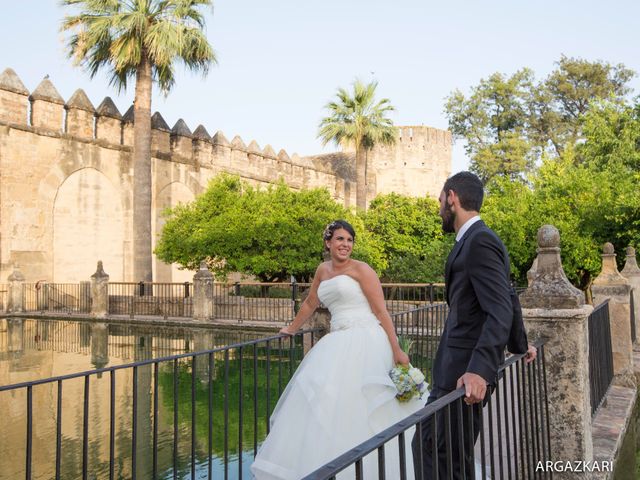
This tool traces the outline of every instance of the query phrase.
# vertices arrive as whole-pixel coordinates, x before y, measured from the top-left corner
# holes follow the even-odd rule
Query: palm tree
[[[398,137],[392,121],[385,115],[395,109],[386,98],[376,102],[375,95],[377,84],[376,80],[366,84],[356,78],[353,84],[353,90],[352,94],[343,88],[339,88],[337,94],[337,100],[329,102],[326,106],[330,113],[327,117],[323,118],[320,124],[318,135],[324,145],[332,141],[339,146],[351,145],[355,147],[355,161],[357,186],[356,191],[356,207],[361,210],[366,210],[367,201],[366,197],[367,189],[366,181],[367,171],[367,154],[376,144],[393,145]]]
[[[199,12],[200,7],[211,5],[211,0],[62,0],[62,5],[76,7],[80,13],[66,16],[61,25],[61,32],[71,32],[68,44],[68,55],[86,68],[92,79],[102,67],[111,73],[111,84],[117,86],[119,90],[126,89],[128,81],[135,78],[133,163],[134,167],[133,210],[134,278],[139,281],[152,281],[151,192],[151,110],[152,82],[156,82],[163,93],[168,94],[175,81],[174,68],[177,61],[181,61],[188,68],[206,73],[210,64],[216,62],[215,55],[204,34],[204,16]]]

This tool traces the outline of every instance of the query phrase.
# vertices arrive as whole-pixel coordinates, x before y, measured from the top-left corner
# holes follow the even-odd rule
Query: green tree
[[[467,153],[471,159],[471,168],[486,182],[496,176],[506,176],[513,179],[531,170],[536,163],[545,157],[559,158],[567,147],[572,148],[575,143],[583,140],[582,119],[589,109],[590,102],[596,99],[608,99],[621,104],[630,91],[628,84],[635,73],[622,65],[613,65],[600,61],[593,62],[563,56],[557,63],[556,69],[543,81],[536,81],[532,71],[525,68],[508,77],[499,73],[495,73],[472,88],[468,97],[457,89],[447,98],[445,109],[454,138],[465,140]]]
[[[386,115],[395,109],[386,98],[376,101],[375,96],[377,81],[366,84],[359,80],[353,82],[353,89],[352,94],[343,88],[338,88],[337,99],[328,103],[326,107],[329,111],[329,116],[322,119],[319,128],[318,136],[325,145],[332,142],[339,146],[349,145],[355,148],[355,164],[357,182],[356,197],[357,208],[366,211],[367,177],[367,152],[377,144],[388,145],[395,144],[397,137],[397,133],[392,121]]]
[[[484,219],[501,237],[509,250],[512,262],[512,271],[521,283],[526,281],[526,274],[536,255],[536,231],[544,224],[552,224],[560,230],[563,265],[568,278],[579,288],[587,290],[601,268],[601,244],[611,241],[619,252],[629,244],[637,245],[640,238],[640,197],[637,186],[640,176],[636,170],[622,173],[618,165],[603,166],[597,161],[586,160],[576,163],[574,149],[567,149],[559,159],[546,159],[537,170],[528,175],[527,182],[521,181],[512,182],[504,178],[496,179],[490,183],[482,214]],[[588,136],[584,146],[589,146],[593,139]]]
[[[366,229],[381,243],[388,265],[383,274],[384,280],[403,282],[438,282],[444,280],[444,267],[452,242],[452,237],[443,234],[438,202],[430,198],[415,198],[392,193],[378,196],[371,202],[370,207],[365,216]]]
[[[100,69],[106,68],[111,74],[111,82],[119,88],[126,88],[129,80],[135,78],[133,165],[134,169],[133,208],[134,277],[142,281],[152,281],[151,216],[151,115],[152,85],[154,80],[164,93],[168,93],[175,81],[174,72],[175,64],[179,61],[190,69],[206,72],[210,63],[215,62],[215,55],[204,34],[204,18],[199,9],[212,3],[208,0],[62,0],[63,5],[77,8],[79,13],[65,16],[60,30],[72,32],[68,43],[69,56],[86,67],[93,78]]]
[[[596,99],[605,99],[620,103],[624,101],[625,97],[631,90],[628,86],[629,81],[635,76],[634,72],[621,64],[615,65],[601,61],[592,62],[582,59],[563,56],[557,63],[557,68],[540,84],[533,90],[530,120],[532,137],[536,138],[538,143],[550,148],[551,152],[557,156],[561,155],[566,146],[570,146],[583,137],[582,128],[582,118],[588,111],[592,102]]]
[[[508,77],[496,72],[487,79],[482,79],[478,86],[473,87],[468,99],[460,90],[456,90],[446,99],[445,112],[449,121],[449,126],[455,138],[466,140],[465,150],[471,159],[471,170],[478,174],[485,182],[497,175],[513,177],[530,168],[533,164],[534,157],[529,153],[534,147],[527,135],[527,123],[530,94],[534,85],[534,76],[532,71],[525,68]]]
[[[363,221],[335,202],[326,189],[294,191],[282,183],[263,190],[254,188],[235,177],[223,174],[214,180],[206,191],[190,204],[178,206],[167,213],[169,217],[156,248],[157,256],[167,262],[176,262],[189,269],[195,269],[202,260],[207,260],[215,275],[223,277],[230,272],[239,272],[257,277],[263,281],[288,281],[291,275],[299,281],[309,280],[322,258],[323,245],[322,233],[326,225],[335,219],[344,218],[352,223],[357,233],[353,257],[368,262],[378,273],[387,266],[378,241],[365,231]]]

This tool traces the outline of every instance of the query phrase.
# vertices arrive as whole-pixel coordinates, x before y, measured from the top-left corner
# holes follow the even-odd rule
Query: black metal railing
[[[179,317],[192,317],[193,286],[190,282],[174,283],[140,282],[136,283],[126,282],[110,282],[108,286],[108,313],[116,315],[144,316]]]
[[[309,474],[304,480],[334,479],[339,472],[347,471],[350,477],[360,479],[409,478],[406,468],[413,450],[407,444],[416,429],[417,460],[415,467],[418,471],[417,478],[445,479],[452,478],[478,478],[507,479],[552,478],[551,471],[538,471],[537,465],[551,461],[550,436],[544,346],[538,343],[539,355],[533,363],[526,364],[522,355],[511,356],[500,369],[501,378],[480,415],[478,407],[465,405],[463,388],[450,393]],[[399,452],[398,465],[391,465],[386,459],[390,447]],[[422,443],[423,429],[429,429],[432,448],[427,449]],[[423,470],[424,455],[429,455],[431,468],[429,474]],[[478,432],[477,441],[471,433],[474,429]]]
[[[609,309],[609,300],[607,299],[595,308],[588,318],[589,340],[589,374],[591,398],[591,412],[593,417],[600,406],[613,379],[613,359],[611,337],[611,331]]]
[[[635,306],[635,293],[633,287],[630,293],[630,310],[631,330],[631,334],[632,342],[635,343],[637,339],[636,333],[636,329]]]
[[[209,294],[213,300],[207,317],[224,320],[277,322],[288,323],[294,318],[311,284],[298,282],[282,283],[248,282],[226,283],[212,283]],[[193,313],[193,284],[189,282],[180,283],[134,282],[110,282],[108,288],[108,313],[112,315],[178,317],[191,317]],[[40,282],[23,284],[23,304],[25,312],[89,313],[91,309],[91,299],[90,282],[82,282],[75,284],[64,284]],[[404,312],[425,305],[443,303],[445,294],[444,284],[431,283],[415,284],[394,284],[382,283],[387,309],[392,313]],[[0,289],[0,311],[6,307],[8,287]]]
[[[293,337],[278,335],[200,352],[178,355],[0,387],[0,406],[11,400],[12,415],[0,415],[0,429],[5,439],[12,432],[23,440],[11,443],[11,455],[14,460],[3,473],[8,478],[214,478],[242,478],[248,474],[246,463],[255,457],[259,444],[269,431],[269,419],[277,400],[304,354],[316,341],[318,331],[307,330]],[[54,448],[42,449],[37,445],[49,445]]]
[[[431,374],[432,366],[449,309],[446,303],[427,304],[409,311],[391,314],[397,335],[407,337],[412,343],[410,354],[412,365],[423,371],[427,376],[427,381],[431,382]]]
[[[235,283],[216,283],[212,284],[213,292],[213,308],[212,317],[219,319],[226,319],[242,321],[273,321],[285,323],[291,321],[295,316],[310,284],[294,282],[287,283],[249,282]]]
[[[23,295],[23,309],[28,312],[73,313],[89,313],[91,310],[91,302],[90,281],[77,283],[54,283],[38,282],[33,284],[29,283],[23,284],[22,297]]]

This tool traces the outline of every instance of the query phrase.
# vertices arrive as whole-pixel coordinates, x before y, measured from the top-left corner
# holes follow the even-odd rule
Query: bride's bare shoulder
[[[372,275],[375,275],[375,271],[366,263],[358,260],[353,260],[353,270],[355,274],[359,277],[358,280],[362,279],[363,280]]]
[[[319,282],[320,281],[325,280],[329,273],[330,263],[329,261],[324,261],[326,262],[321,262],[318,266],[315,273],[314,278],[317,278]]]

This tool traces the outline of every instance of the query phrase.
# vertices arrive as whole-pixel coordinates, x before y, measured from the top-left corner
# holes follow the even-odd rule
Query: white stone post
[[[609,314],[611,326],[611,338],[613,354],[614,378],[615,384],[631,387],[635,385],[633,370],[633,352],[630,315],[630,298],[631,286],[628,280],[619,273],[616,263],[614,249],[612,243],[606,243],[603,248],[601,272],[594,281],[591,288],[594,307],[609,299]]]
[[[552,460],[580,460],[593,461],[593,452],[590,395],[588,345],[588,317],[594,308],[585,304],[584,294],[570,284],[563,271],[560,255],[560,236],[558,230],[550,225],[545,225],[538,230],[537,268],[530,286],[520,296],[525,324],[530,342],[544,340],[551,446]],[[573,473],[558,473],[553,476],[558,479],[575,478]]]
[[[202,261],[198,272],[194,275],[193,280],[194,289],[193,296],[193,318],[199,320],[207,320],[213,318],[214,307],[213,302],[213,284],[214,280],[213,275],[208,269],[205,261]]]
[[[24,312],[23,297],[25,278],[16,265],[12,274],[8,278],[9,286],[7,312],[10,313]]]
[[[102,318],[106,316],[108,312],[108,295],[109,275],[104,272],[102,261],[98,261],[96,272],[91,277],[91,298],[92,302],[91,307],[91,316],[98,318]]]
[[[634,248],[630,246],[626,250],[626,263],[621,273],[629,282],[632,288],[634,304],[634,311],[636,339],[636,343],[640,342],[640,269],[638,266],[636,258],[636,252]]]

